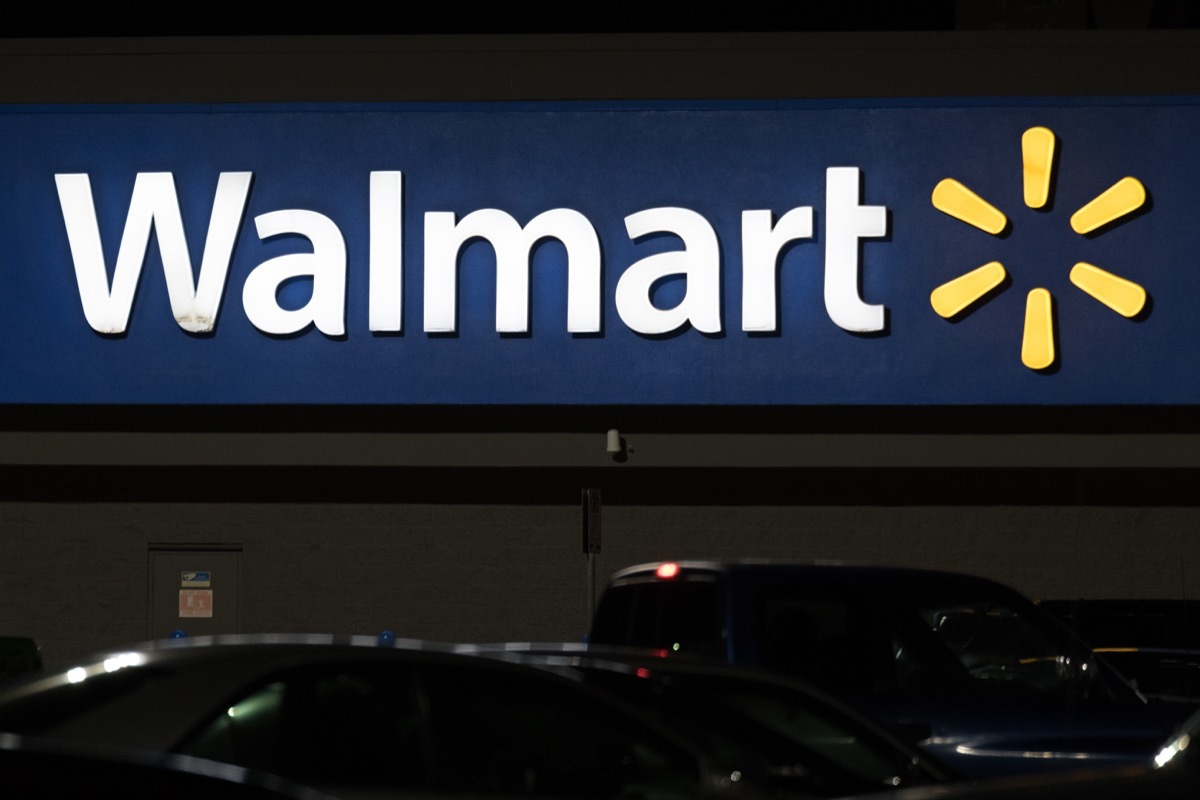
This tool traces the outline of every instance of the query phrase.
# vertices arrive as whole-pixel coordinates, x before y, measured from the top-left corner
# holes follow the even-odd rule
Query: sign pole
[[[585,575],[587,614],[587,619],[589,628],[594,617],[596,601],[595,582],[595,557],[601,548],[601,494],[599,488],[590,488],[582,491],[581,503],[582,509],[582,548],[586,558],[586,571]]]

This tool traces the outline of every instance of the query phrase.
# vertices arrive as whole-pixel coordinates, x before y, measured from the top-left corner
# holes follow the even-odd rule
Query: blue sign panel
[[[1200,402],[1200,230],[1194,220],[1200,176],[1200,102],[1185,99],[1090,98],[1077,100],[856,102],[133,107],[8,107],[1,118],[0,402],[44,404],[1192,404]]]

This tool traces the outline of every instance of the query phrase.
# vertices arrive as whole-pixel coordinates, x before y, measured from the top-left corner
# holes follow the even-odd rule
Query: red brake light
[[[659,565],[656,570],[656,576],[660,579],[671,579],[676,577],[679,572],[678,564],[672,562],[668,562]]]

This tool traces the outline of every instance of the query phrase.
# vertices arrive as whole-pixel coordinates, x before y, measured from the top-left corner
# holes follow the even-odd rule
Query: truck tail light
[[[671,562],[667,562],[659,565],[656,570],[656,576],[660,579],[674,579],[679,573],[679,569],[678,564]]]

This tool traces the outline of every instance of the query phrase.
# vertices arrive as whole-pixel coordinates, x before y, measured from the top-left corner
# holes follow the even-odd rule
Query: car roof
[[[74,683],[96,675],[114,672],[124,668],[145,666],[211,672],[219,664],[228,665],[228,672],[244,677],[292,665],[342,660],[403,660],[410,663],[466,660],[470,656],[461,646],[450,642],[362,635],[264,633],[219,635],[145,641],[96,653],[80,660],[70,668],[41,673],[0,686],[0,702],[66,683]],[[572,679],[571,673],[563,671],[563,675]]]
[[[156,750],[174,745],[217,707],[236,698],[255,685],[296,668],[302,670],[352,664],[429,668],[432,673],[443,674],[451,668],[471,670],[470,675],[505,674],[534,678],[548,690],[554,684],[592,697],[689,753],[707,770],[707,755],[691,747],[685,739],[632,705],[613,703],[611,695],[592,686],[579,671],[555,664],[520,664],[517,659],[482,658],[470,652],[472,648],[446,642],[403,639],[381,642],[378,637],[316,634],[254,634],[151,641],[103,653],[75,667],[4,687],[0,692],[0,729],[15,717],[19,731],[29,719],[36,728],[44,724],[44,697],[65,691],[98,675],[105,682],[128,680],[129,691],[98,689],[103,697],[118,697],[111,706],[106,699],[86,710],[70,707],[66,716],[49,723],[50,728],[35,735],[78,742],[95,741],[95,735],[111,717],[113,707],[139,716],[140,724],[123,729],[116,746]],[[165,703],[172,713],[158,713]]]
[[[933,756],[912,746],[818,688],[788,676],[755,667],[735,666],[709,658],[673,653],[667,650],[570,642],[533,643],[528,642],[470,645],[471,651],[487,657],[499,658],[533,666],[567,667],[589,676],[605,674],[628,677],[630,687],[647,681],[667,689],[681,684],[721,698],[720,685],[734,691],[753,688],[754,693],[767,692],[785,708],[803,708],[814,714],[837,722],[841,729],[874,748],[885,748],[897,756],[904,756],[913,768],[918,768],[928,777],[941,781],[956,777],[953,771]],[[627,693],[604,681],[601,687],[626,700]],[[741,714],[736,704],[725,707]]]
[[[779,691],[809,698],[813,704],[826,707],[857,724],[871,729],[882,737],[907,747],[906,743],[896,738],[856,710],[819,687],[790,675],[750,665],[733,665],[721,660],[663,649],[576,642],[505,642],[459,645],[458,650],[525,664],[601,670],[645,677],[648,669],[650,674],[686,676],[751,683],[773,687]]]
[[[891,584],[914,584],[947,583],[965,586],[971,585],[1016,593],[1011,587],[989,579],[965,573],[909,567],[835,561],[794,562],[765,559],[737,559],[733,560],[689,560],[648,562],[629,566],[612,573],[609,584],[630,580],[654,577],[664,564],[675,565],[680,576],[723,575],[738,579],[801,579],[809,582]]]

